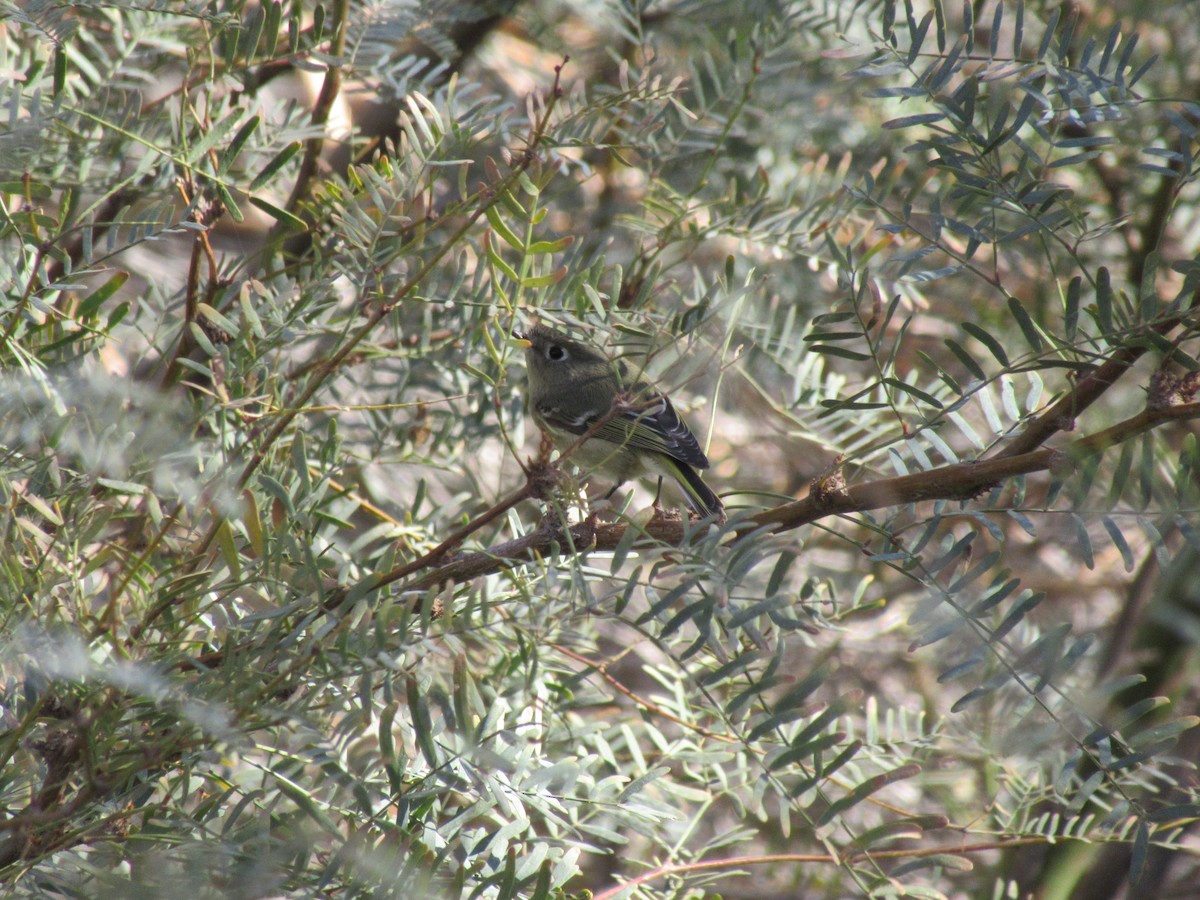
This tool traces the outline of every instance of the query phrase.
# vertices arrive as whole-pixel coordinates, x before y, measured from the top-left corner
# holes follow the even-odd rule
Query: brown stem
[[[1007,479],[1040,471],[1061,471],[1166,422],[1200,418],[1200,402],[1149,408],[1100,432],[1078,439],[1063,449],[1043,448],[1012,456],[953,464],[920,473],[843,486],[835,476],[815,481],[806,498],[745,517],[734,523],[735,538],[765,528],[774,534],[796,529],[832,515],[847,514],[931,500],[965,500],[975,497]],[[594,519],[566,528],[550,516],[531,533],[478,552],[463,555],[400,586],[400,592],[423,594],[433,588],[496,573],[525,561],[568,553],[615,550],[624,540],[629,526],[623,523],[596,523]],[[524,486],[457,531],[431,551],[362,585],[331,589],[321,607],[328,613],[343,605],[352,591],[357,595],[373,592],[437,563],[454,546],[523,499],[535,495],[537,475],[532,475]],[[655,519],[641,527],[648,541],[662,545],[678,545],[685,539],[689,525],[681,520]],[[224,660],[225,651],[219,650],[177,663],[176,669],[210,668]],[[566,456],[591,435],[590,430],[562,454]]]
[[[455,531],[443,541],[425,554],[380,576],[375,587],[383,587],[435,563],[470,535],[494,521],[514,506],[532,495],[532,485],[528,482],[523,487],[512,493],[477,517]]]
[[[603,891],[593,894],[593,900],[609,900],[628,893],[631,888],[670,876],[696,872],[743,868],[759,865],[777,865],[782,863],[805,864],[814,863],[840,865],[847,861],[831,854],[772,854],[757,856],[732,857],[685,864],[660,866]],[[895,859],[910,859],[984,852],[1024,845],[1049,843],[1050,839],[1044,836],[1005,839],[970,845],[965,844],[930,848],[864,852],[852,856],[849,861]]]
[[[1153,344],[1148,339],[1136,344],[1131,343],[1117,349],[1107,361],[1080,380],[1074,389],[1065,395],[1039,416],[999,452],[993,459],[1009,458],[1025,454],[1039,447],[1057,432],[1073,430],[1076,418],[1098,399],[1130,369]],[[1150,328],[1154,333],[1165,336],[1183,321],[1186,313],[1165,317]]]
[[[321,130],[319,134],[306,141],[300,167],[290,195],[284,208],[293,213],[297,212],[301,202],[309,196],[312,183],[317,174],[321,155],[325,146],[325,127],[341,87],[341,69],[335,61],[327,66],[320,91],[312,109],[311,124]],[[349,0],[335,0],[332,18],[334,29],[329,51],[332,60],[340,59],[345,51],[345,40],[347,21],[349,14]],[[265,242],[266,247],[274,247],[292,226],[280,219],[272,227]]]
[[[196,344],[190,328],[196,321],[198,310],[198,297],[203,234],[198,234],[193,239],[192,250],[187,275],[183,318],[175,351],[170,360],[163,375],[162,388],[169,387],[177,381],[183,368],[180,361],[194,352]]]
[[[1008,478],[1045,470],[1060,470],[1168,421],[1200,418],[1200,402],[1157,409],[1148,409],[1094,435],[1078,439],[1065,449],[1040,448],[1017,456],[954,464],[919,473],[855,484],[828,491],[817,483],[806,498],[746,517],[735,525],[738,536],[766,527],[774,534],[795,529],[827,517],[938,499],[963,500],[975,497]],[[469,554],[425,574],[401,588],[406,591],[423,591],[452,581],[458,582],[496,572],[523,560],[550,555],[569,537],[560,530],[541,530],[478,553]],[[571,528],[569,536],[575,545],[598,551],[615,550],[625,537],[627,524],[588,525]],[[648,538],[661,544],[678,544],[684,539],[687,525],[682,521],[656,520],[644,526]]]

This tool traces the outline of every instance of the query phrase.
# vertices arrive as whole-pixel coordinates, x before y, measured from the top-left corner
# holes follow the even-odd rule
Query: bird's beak
[[[511,336],[517,344],[526,349],[532,346],[532,343],[529,339],[526,332],[523,332],[517,329],[513,329]]]

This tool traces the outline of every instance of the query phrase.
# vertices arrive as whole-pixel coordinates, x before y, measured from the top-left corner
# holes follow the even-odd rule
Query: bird
[[[602,351],[538,321],[523,331],[513,330],[513,337],[524,347],[528,374],[530,411],[534,421],[562,453],[594,428],[594,433],[571,454],[570,461],[584,471],[600,475],[615,482],[606,499],[628,480],[657,476],[660,495],[664,476],[673,479],[681,488],[688,506],[700,517],[714,516],[723,521],[725,514],[721,499],[705,484],[697,470],[709,468],[709,460],[667,396],[642,381],[626,387],[623,370]]]

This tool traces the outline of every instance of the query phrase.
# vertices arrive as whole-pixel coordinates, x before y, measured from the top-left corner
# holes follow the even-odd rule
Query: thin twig
[[[1018,846],[1049,843],[1052,839],[1044,836],[1005,839],[977,844],[915,849],[903,849],[884,851],[863,851],[846,858],[840,858],[832,854],[776,854],[722,858],[692,863],[660,866],[603,891],[593,894],[593,900],[608,900],[629,893],[632,888],[670,876],[707,871],[719,871],[765,865],[792,864],[818,864],[841,865],[850,862],[871,860],[928,858],[943,855],[961,855],[1009,848]]]
[[[561,654],[586,666],[597,674],[614,689],[628,698],[637,705],[659,717],[664,718],[700,735],[723,742],[736,743],[737,739],[724,734],[717,733],[685,720],[629,689],[608,672],[606,664],[593,661],[560,644],[552,642],[548,645]]]

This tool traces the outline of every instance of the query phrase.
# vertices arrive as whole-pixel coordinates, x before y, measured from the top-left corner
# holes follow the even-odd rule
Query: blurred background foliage
[[[1200,24],[1192,3],[630,0],[18,3],[0,2],[0,529],[0,877],[13,895],[257,897],[1191,897],[1199,873],[1195,766],[1200,626],[1196,326]],[[571,473],[546,493],[512,328],[538,317],[567,327],[650,372],[694,426],[731,516],[722,526],[648,517],[649,492],[630,486],[601,520],[589,517]],[[970,482],[972,468],[1007,459],[1013,476]]]

